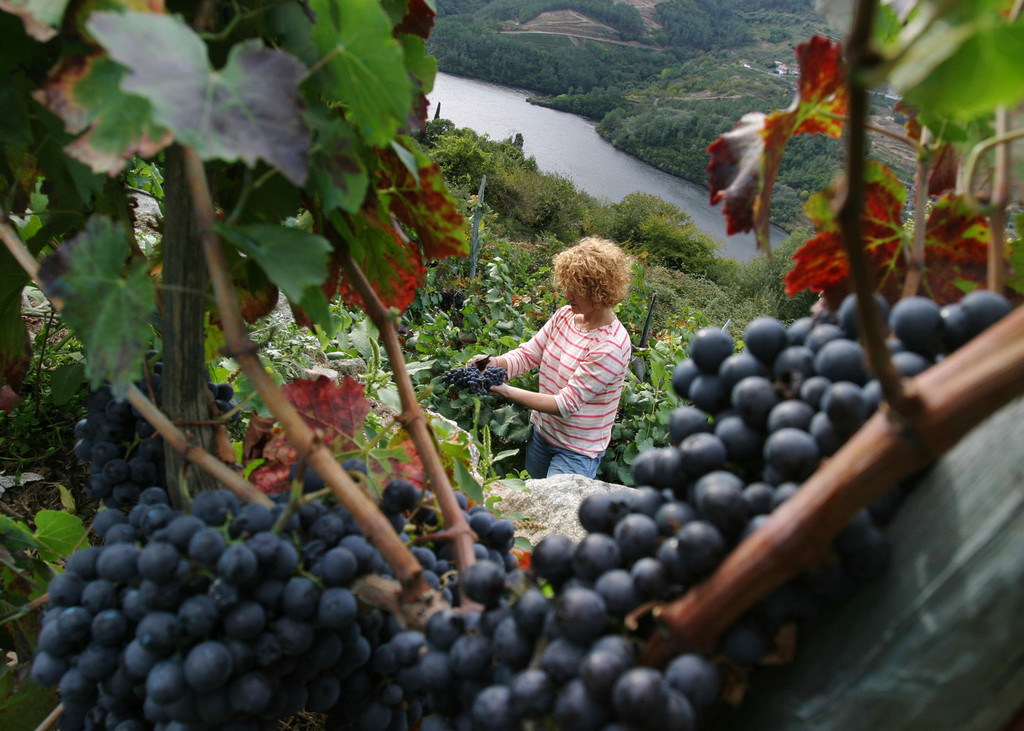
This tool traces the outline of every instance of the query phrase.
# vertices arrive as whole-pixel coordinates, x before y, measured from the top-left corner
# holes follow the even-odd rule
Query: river
[[[689,215],[698,229],[712,236],[722,244],[720,253],[745,261],[757,253],[753,233],[726,236],[726,222],[720,207],[710,206],[708,189],[663,172],[614,147],[597,134],[595,124],[582,117],[531,104],[527,100],[530,92],[439,72],[429,97],[428,118],[433,118],[439,103],[441,117],[451,120],[458,127],[466,127],[499,141],[519,133],[523,134],[525,155],[534,157],[541,171],[563,175],[577,187],[603,201],[618,202],[630,193],[637,191],[653,194],[677,206]],[[771,232],[772,246],[782,243],[787,232],[773,225]]]

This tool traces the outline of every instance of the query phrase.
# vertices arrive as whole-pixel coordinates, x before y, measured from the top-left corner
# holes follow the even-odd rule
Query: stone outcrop
[[[545,536],[551,534],[563,534],[576,541],[581,540],[586,534],[578,519],[578,508],[583,499],[590,495],[631,489],[625,486],[586,478],[578,475],[560,475],[546,479],[526,480],[524,488],[513,488],[500,483],[494,483],[487,488],[488,496],[496,496],[502,499],[493,504],[493,508],[502,515],[521,514],[524,519],[514,519],[517,537],[526,537],[534,547]]]

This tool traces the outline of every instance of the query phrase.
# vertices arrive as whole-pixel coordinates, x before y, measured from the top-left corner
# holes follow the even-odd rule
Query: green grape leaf
[[[376,293],[386,307],[394,307],[404,311],[425,281],[426,271],[418,246],[407,238],[401,231],[368,218],[351,219],[352,228],[340,215],[331,216],[331,222],[344,239],[355,262],[367,277]],[[347,304],[363,308],[362,299],[344,278],[339,287],[340,295]]]
[[[41,87],[33,94],[33,98],[61,118],[68,132],[82,135],[64,148],[69,155],[87,165],[94,171],[114,175],[137,155],[150,158],[173,141],[171,133],[151,120],[153,111],[150,102],[139,96],[124,93],[119,86],[126,70],[104,54],[97,53],[87,56],[69,56],[62,59]]]
[[[85,372],[83,363],[68,363],[57,367],[50,375],[50,391],[51,397],[56,405],[63,405],[71,400],[86,382]]]
[[[329,242],[322,237],[299,229],[265,224],[255,224],[240,226],[217,224],[215,229],[226,241],[257,263],[270,279],[293,302],[300,302],[310,289],[319,289],[328,273],[328,256],[332,248]]]
[[[60,304],[64,318],[85,344],[87,353],[86,371],[91,385],[96,388],[106,379],[110,381],[117,397],[123,396],[131,382],[142,376],[142,355],[149,341],[148,317],[154,302],[154,289],[144,261],[127,263],[129,248],[123,228],[104,217],[94,216],[87,221],[84,230],[41,262],[39,274],[47,296]]]
[[[33,38],[41,42],[45,42],[53,38],[57,33],[68,4],[68,0],[0,0],[0,9],[20,17],[24,24],[26,33]]]
[[[258,40],[246,40],[231,47],[225,67],[215,71],[210,65],[204,41],[179,18],[161,14],[132,12],[95,12],[86,27],[116,61],[129,69],[120,86],[127,92],[147,98],[153,106],[155,121],[171,130],[180,143],[194,147],[203,159],[242,160],[251,167],[260,159],[278,168],[291,182],[301,186],[308,175],[310,134],[303,118],[303,104],[297,87],[307,71],[297,58],[276,49],[268,49]]]
[[[483,490],[481,486],[461,461],[454,461],[454,468],[455,486],[466,495],[472,503],[482,503],[484,499]]]
[[[312,37],[319,56],[311,81],[327,100],[343,103],[353,124],[370,145],[384,146],[406,122],[413,106],[413,90],[406,69],[402,46],[394,37],[391,22],[377,0],[311,0],[309,4],[317,19],[312,29]]]
[[[83,545],[86,532],[81,520],[78,516],[64,511],[42,510],[35,517],[36,530],[35,536],[40,548],[40,554],[45,560],[54,561],[61,559],[71,554],[79,545]]]
[[[40,686],[29,677],[17,678],[16,668],[6,665],[0,668],[0,727],[13,731],[38,728],[43,723],[60,701],[56,688]],[[31,644],[24,649],[31,651]]]
[[[420,153],[415,151],[415,161],[418,166],[414,174],[395,149],[389,148],[380,152],[381,168],[379,172],[378,192],[389,202],[390,211],[397,219],[416,232],[426,258],[443,258],[451,256],[466,256],[469,252],[468,225],[444,184],[439,167]]]
[[[319,104],[310,107],[307,111],[307,119],[315,134],[310,178],[308,186],[321,199],[323,211],[343,210],[352,213],[358,211],[366,197],[369,181],[369,177],[359,154],[359,139],[338,109]]]
[[[980,13],[972,2],[970,12],[954,3],[941,22],[933,22],[922,35],[909,41],[905,53],[901,55],[890,76],[890,80],[908,102],[919,108],[922,122],[937,130],[944,119],[965,123],[990,113],[999,105],[1016,106],[1024,97],[1024,15],[1010,22],[995,8]]]

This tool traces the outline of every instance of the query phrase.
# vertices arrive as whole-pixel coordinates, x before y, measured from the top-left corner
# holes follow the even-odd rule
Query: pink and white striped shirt
[[[565,306],[557,311],[534,337],[516,349],[503,355],[510,379],[539,366],[539,393],[554,394],[560,415],[532,412],[531,422],[541,435],[553,445],[591,457],[601,454],[609,444],[631,352],[631,345],[628,333],[617,318],[611,323],[591,331],[580,330],[576,325],[571,307]]]

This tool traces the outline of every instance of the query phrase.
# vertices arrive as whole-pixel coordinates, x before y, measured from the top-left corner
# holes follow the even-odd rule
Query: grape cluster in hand
[[[503,384],[507,379],[507,370],[489,365],[483,372],[473,364],[462,367],[458,367],[448,370],[442,376],[443,383],[449,387],[475,395],[489,395],[490,387]]]

